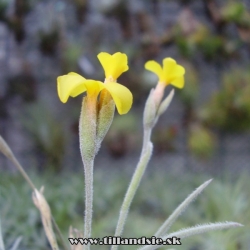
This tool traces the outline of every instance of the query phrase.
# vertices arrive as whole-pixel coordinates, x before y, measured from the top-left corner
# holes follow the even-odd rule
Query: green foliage
[[[219,52],[220,56],[224,51],[225,43],[223,39],[223,37],[217,36],[207,36],[206,39],[204,39],[199,43],[198,48],[202,51],[204,55],[207,59],[211,59],[217,56]]]
[[[185,87],[179,91],[178,92],[179,95],[181,99],[186,107],[189,107],[193,105],[197,99],[199,92],[199,79],[197,73],[197,72],[192,64],[191,64],[186,61],[186,62],[183,63],[183,65],[187,73],[185,76]]]
[[[202,159],[206,159],[212,156],[213,153],[215,149],[216,144],[215,137],[210,130],[209,131],[206,127],[196,124],[198,125],[193,125],[189,132],[188,141],[188,145],[191,152],[197,157]]]
[[[207,38],[212,36],[212,35],[209,29],[203,24],[196,19],[193,14],[189,13],[189,17],[192,21],[189,25],[187,20],[180,21],[173,27],[172,31],[173,37],[180,52],[183,56],[188,57],[193,57],[198,52],[199,46],[202,42],[206,41]]]
[[[237,177],[214,181],[205,191],[203,196],[198,199],[173,226],[173,231],[199,223],[204,223],[211,221],[233,219],[245,225],[244,228],[208,234],[203,237],[197,237],[183,241],[183,245],[175,249],[190,249],[195,247],[199,249],[211,249],[217,243],[216,249],[223,249],[238,250],[238,245],[243,249],[248,249],[249,240],[247,236],[250,226],[250,214],[249,210],[250,198],[249,173],[237,178]],[[151,236],[162,223],[187,195],[198,185],[211,177],[189,175],[177,177],[169,173],[161,172],[150,173],[144,180],[135,197],[124,233],[124,237],[132,237]],[[0,177],[0,213],[2,221],[3,238],[7,250],[19,235],[23,237],[19,250],[29,249],[46,250],[46,240],[40,219],[39,213],[32,202],[30,188],[19,175],[3,173]],[[55,219],[62,230],[65,238],[67,238],[69,224],[82,230],[84,203],[84,184],[82,180],[83,173],[66,173],[55,176],[50,173],[40,174],[34,174],[30,175],[38,187],[45,185],[45,194]],[[129,178],[128,174],[120,170],[114,171],[107,168],[103,170],[96,170],[94,179],[95,187],[93,233],[93,237],[100,237],[113,234],[115,227],[119,209],[126,189]],[[125,246],[120,249],[136,249],[133,246],[129,247]]]
[[[246,9],[243,3],[235,2],[230,2],[223,6],[223,7],[221,11],[222,16],[223,20],[228,21],[238,22],[246,10]]]
[[[247,30],[249,34],[250,22],[250,13],[246,11],[245,11],[238,22],[238,24],[242,27],[247,29]]]
[[[250,13],[249,11],[243,3],[240,3],[236,1],[229,1],[231,2],[227,3],[222,7],[221,12],[221,19],[225,22],[232,22],[236,24],[238,29],[240,38],[244,42],[249,42],[249,38],[250,18]]]
[[[166,125],[162,126],[157,126],[157,128],[154,132],[152,136],[152,141],[154,144],[154,151],[156,154],[159,153],[163,153],[169,151],[176,151],[175,142],[176,144],[176,138],[178,133],[178,129],[174,125],[170,126],[164,126]]]
[[[110,154],[114,157],[120,157],[125,155],[128,151],[129,150],[135,150],[138,143],[140,139],[138,135],[139,128],[138,127],[138,116],[134,113],[131,111],[125,116],[115,116],[112,124],[110,129],[107,134],[104,140],[104,142],[108,149]]]
[[[119,131],[127,131],[128,133],[133,132],[136,127],[138,123],[138,119],[135,113],[131,112],[130,112],[124,116],[116,116],[115,115],[114,120],[111,126],[112,130]]]
[[[9,2],[6,0],[1,0],[0,3],[0,21],[5,21],[6,17],[7,3]]]
[[[50,110],[45,107],[43,103],[38,102],[31,105],[27,106],[24,113],[25,115],[21,117],[23,125],[30,134],[31,135],[37,151],[38,155],[42,158],[43,164],[49,165],[51,169],[60,170],[62,166],[62,161],[65,148],[66,139],[65,134],[61,125],[50,111]]]
[[[204,214],[200,214],[201,217],[206,216],[206,221],[211,219],[216,220],[226,221],[229,215],[237,221],[244,225],[244,230],[235,230],[233,233],[230,229],[221,235],[215,233],[211,233],[209,238],[203,237],[200,239],[204,247],[201,249],[227,249],[231,250],[236,249],[249,249],[249,237],[250,221],[249,200],[250,190],[247,183],[249,182],[249,174],[243,175],[237,181],[233,179],[228,177],[222,182],[215,180],[211,186],[206,192],[206,197],[201,197],[201,199],[197,201],[201,207],[201,211],[204,211]],[[197,219],[202,221],[202,218]]]
[[[193,56],[192,55],[195,53],[196,46],[193,42],[189,42],[188,39],[187,39],[183,37],[180,37],[176,39],[176,44],[180,52],[180,54],[188,58]]]
[[[220,36],[214,35],[205,29],[201,28],[203,29],[199,29],[192,34],[188,35],[190,36],[185,37],[181,35],[176,37],[176,42],[177,46],[179,49],[181,54],[186,57],[191,57],[195,56],[197,52],[202,52],[202,53],[206,59],[211,59],[215,58],[218,54],[225,54],[225,43],[227,40]]]
[[[8,176],[4,174],[1,177],[0,184],[1,182],[0,197],[0,213],[2,225],[3,240],[5,245],[6,249],[10,249],[10,247],[16,239],[17,237],[22,236],[23,238],[21,246],[25,245],[28,249],[33,249],[46,250],[46,240],[41,223],[40,222],[40,217],[35,206],[33,206],[31,198],[31,191],[29,187],[20,176]]]
[[[82,46],[79,44],[75,43],[68,43],[65,48],[62,52],[62,63],[63,71],[66,72],[77,71],[77,64],[79,57],[82,53]]]
[[[250,129],[250,101],[249,97],[250,93],[250,74],[249,70],[239,69],[235,69],[230,72],[225,73],[222,80],[223,81],[223,85],[221,89],[213,95],[207,105],[201,110],[200,115],[201,119],[211,126],[228,131],[245,131]]]

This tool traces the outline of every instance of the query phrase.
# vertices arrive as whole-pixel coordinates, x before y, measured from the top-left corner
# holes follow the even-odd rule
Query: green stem
[[[148,145],[150,141],[152,130],[152,128],[144,128],[143,142],[142,153],[141,153],[142,155],[145,154],[146,151],[148,147]]]
[[[84,167],[85,189],[85,205],[84,228],[84,238],[90,238],[91,236],[92,221],[93,205],[93,175],[94,161],[96,149],[96,130],[97,126],[96,122],[97,118],[97,96],[93,95],[88,95],[83,98],[80,118],[79,125],[79,129],[80,149],[83,163]],[[88,244],[85,249],[88,250],[90,249],[90,244]]]
[[[84,238],[90,238],[91,236],[92,221],[93,201],[93,168],[94,162],[93,160],[88,162],[85,161],[84,167],[85,175],[85,208],[84,227]],[[90,247],[88,244],[87,249],[90,249]]]
[[[132,201],[134,197],[146,168],[149,161],[150,160],[153,147],[152,143],[150,142],[150,138],[152,129],[145,129],[144,132],[143,144],[141,156],[129,186],[122,204],[116,229],[115,234],[116,237],[121,236],[130,207]],[[111,249],[115,250],[119,247],[117,245],[113,245]]]

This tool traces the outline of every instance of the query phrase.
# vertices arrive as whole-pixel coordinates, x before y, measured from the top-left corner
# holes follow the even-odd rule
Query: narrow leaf
[[[155,234],[156,237],[160,237],[166,234],[168,230],[169,230],[171,226],[175,221],[181,214],[190,204],[190,203],[194,201],[197,196],[203,191],[212,180],[213,179],[211,179],[207,181],[200,186],[187,197],[174,211],[169,217],[163,224]]]
[[[200,234],[205,233],[216,230],[229,229],[227,228],[238,227],[243,226],[243,225],[238,223],[232,222],[217,222],[219,223],[214,223],[199,225],[192,227],[180,230],[164,236],[162,238],[164,242],[167,238],[175,237],[180,239],[180,241],[184,238],[185,238]],[[163,246],[161,245],[157,245],[159,246],[153,245],[147,245],[149,246],[142,247],[137,250],[154,250],[159,248]]]
[[[200,225],[196,225],[196,226],[180,230],[172,233],[163,237],[163,240],[167,239],[165,238],[174,237],[181,238],[181,239],[204,233],[212,231],[226,229],[234,227],[239,227],[243,226],[242,224],[234,222],[219,222],[215,223],[212,223]]]

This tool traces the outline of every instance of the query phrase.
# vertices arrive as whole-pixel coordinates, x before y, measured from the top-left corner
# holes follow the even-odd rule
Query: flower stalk
[[[159,80],[156,88],[151,90],[145,105],[143,120],[143,143],[142,147],[141,156],[138,164],[136,168],[122,204],[117,225],[115,232],[115,236],[121,236],[124,228],[125,223],[131,203],[137,190],[145,171],[152,154],[153,146],[151,142],[151,134],[154,127],[157,122],[160,115],[165,112],[169,105],[174,95],[174,91],[171,91],[167,98],[162,102],[165,88],[169,83],[181,89],[184,85],[184,78],[183,76],[185,72],[184,68],[176,63],[174,59],[168,58],[163,59],[163,69],[156,61],[150,61],[145,64],[145,68],[153,72],[158,76]],[[113,245],[111,249],[115,250],[119,247],[117,245]]]
[[[116,237],[121,236],[123,231],[124,227],[131,204],[145,171],[151,157],[153,149],[153,145],[151,141],[151,137],[152,131],[157,121],[160,114],[157,113],[159,107],[162,99],[162,95],[159,96],[160,99],[156,100],[155,89],[152,89],[146,102],[145,109],[144,108],[143,126],[144,130],[143,131],[143,142],[141,154],[140,158],[128,188],[121,207],[116,229],[115,234]],[[169,103],[164,106],[166,106],[165,111],[172,99],[174,93],[170,92],[169,96],[166,98]],[[117,245],[113,245],[111,249],[115,250],[119,247]]]
[[[84,166],[85,180],[85,208],[84,227],[84,238],[89,238],[91,237],[92,225],[93,204],[93,173],[94,161],[89,161],[91,162],[85,162]]]
[[[119,236],[122,234],[125,223],[129,210],[132,201],[140,183],[143,175],[144,175],[145,170],[151,157],[153,146],[152,144],[149,140],[146,147],[142,150],[142,154],[131,181],[130,183],[123,202],[121,207],[118,221],[115,233],[115,236]],[[118,248],[118,246],[117,245],[113,245],[111,249],[114,250]]]
[[[97,95],[88,95],[83,98],[80,118],[79,125],[79,130],[80,150],[84,167],[85,187],[85,205],[84,228],[84,238],[89,238],[91,237],[93,205],[93,174],[94,160],[96,149],[96,131],[97,123],[96,125],[97,107]],[[88,244],[87,249],[91,248]]]

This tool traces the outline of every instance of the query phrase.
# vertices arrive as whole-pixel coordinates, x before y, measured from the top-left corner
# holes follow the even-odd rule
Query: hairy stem
[[[121,207],[118,221],[115,233],[115,236],[121,236],[130,207],[132,201],[134,197],[146,168],[151,157],[153,146],[150,140],[151,133],[152,129],[145,129],[144,132],[143,146],[141,156],[128,188],[124,199]],[[119,247],[117,245],[113,245],[111,249],[115,250]]]
[[[80,118],[79,125],[79,129],[80,149],[83,163],[84,167],[85,189],[85,206],[84,227],[84,238],[90,238],[91,236],[92,221],[93,205],[93,173],[94,161],[96,150],[96,130],[97,126],[96,122],[97,114],[97,96],[93,94],[94,95],[88,95],[85,97],[83,99]],[[90,250],[90,244],[88,244],[85,249]]]
[[[92,161],[85,163],[84,169],[85,171],[85,208],[84,227],[84,238],[90,238],[91,236],[92,221],[93,203],[93,161]],[[88,249],[91,247],[89,246],[86,248]]]

